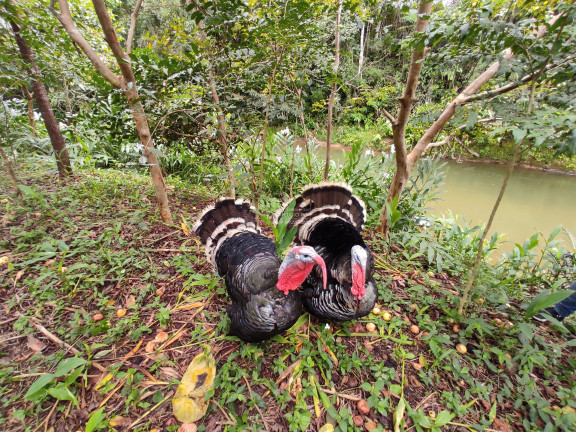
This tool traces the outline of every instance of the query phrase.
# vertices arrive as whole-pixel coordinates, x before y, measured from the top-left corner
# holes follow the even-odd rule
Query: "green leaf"
[[[277,254],[280,255],[285,251],[292,242],[297,231],[298,227],[296,226],[290,229],[284,236],[280,241],[278,246],[277,247]]]
[[[439,413],[438,414],[435,420],[434,425],[438,427],[446,425],[449,422],[454,418],[454,414],[453,414],[448,411],[444,410]]]
[[[473,128],[477,122],[477,115],[475,111],[470,111],[468,117],[466,125],[466,129],[469,130]]]
[[[494,403],[489,413],[489,419],[490,423],[493,423],[496,418],[497,412],[497,405],[498,404]]]
[[[294,198],[288,205],[284,210],[278,222],[277,226],[279,231],[283,234],[285,231],[287,226],[293,215],[294,209],[296,204],[296,200]]]
[[[55,372],[55,376],[58,377],[62,376],[77,368],[78,367],[86,364],[86,360],[78,357],[70,357],[72,358],[65,359],[60,362]]]
[[[557,227],[552,231],[552,232],[549,237],[547,241],[548,243],[550,242],[559,234],[563,227],[561,225]]]
[[[76,407],[79,404],[74,394],[72,394],[67,386],[63,383],[59,383],[56,387],[49,388],[48,393],[54,397],[59,400],[63,400],[72,401]]]
[[[406,403],[403,397],[401,398],[400,398],[399,402],[393,414],[394,430],[394,432],[400,432],[400,426],[402,421],[404,417],[406,407]]]
[[[25,396],[25,399],[31,400],[36,398],[36,394],[42,390],[46,386],[57,377],[53,374],[49,373],[39,377],[30,387]]]
[[[526,318],[530,318],[533,316],[539,311],[546,308],[551,306],[575,293],[573,290],[563,290],[555,292],[551,294],[549,290],[544,290],[536,296],[528,306],[525,313]]]
[[[98,410],[92,413],[87,423],[86,422],[85,432],[92,432],[101,426],[102,420],[105,418],[106,414],[104,413],[105,405]]]
[[[513,129],[512,131],[514,138],[515,142],[518,143],[523,140],[526,135],[527,131],[523,129]]]

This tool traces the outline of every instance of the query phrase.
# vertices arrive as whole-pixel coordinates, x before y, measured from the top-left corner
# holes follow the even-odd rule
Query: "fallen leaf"
[[[206,412],[209,405],[205,398],[206,393],[213,388],[213,385],[216,371],[215,362],[212,356],[203,352],[196,356],[191,362],[183,376],[181,383],[178,387],[172,401],[175,418],[184,423],[193,423],[203,417]]]
[[[150,341],[146,344],[145,348],[145,352],[148,353],[152,353],[156,348],[157,347],[155,342],[154,341]]]
[[[129,309],[132,305],[133,307],[136,303],[136,299],[134,295],[129,295],[126,301],[126,305]]]
[[[494,429],[501,432],[512,432],[512,429],[508,424],[501,420],[497,419],[495,419],[492,426],[493,426]]]
[[[180,380],[182,375],[176,370],[174,368],[170,367],[159,367],[160,371],[164,377],[169,378],[175,378],[179,380]]]
[[[367,431],[371,431],[377,428],[377,424],[370,420],[366,422],[364,426]]]
[[[10,262],[10,257],[8,256],[4,256],[0,257],[0,265],[2,265],[6,264]]]
[[[16,284],[21,278],[24,275],[25,271],[26,270],[19,270],[16,275],[14,280],[14,284]]]
[[[187,225],[186,221],[182,220],[181,225],[182,230],[184,234],[188,237],[191,237],[190,231]]]
[[[120,416],[116,416],[109,421],[109,426],[113,428],[122,428],[130,426],[131,422],[129,418],[124,417]]]
[[[28,334],[27,339],[27,343],[29,348],[36,353],[40,353],[46,346],[43,342],[36,338]]]
[[[154,340],[154,342],[158,343],[162,343],[166,341],[169,337],[168,333],[161,331],[156,336]]]
[[[195,423],[185,423],[176,431],[179,432],[195,432],[197,431],[197,427]]]

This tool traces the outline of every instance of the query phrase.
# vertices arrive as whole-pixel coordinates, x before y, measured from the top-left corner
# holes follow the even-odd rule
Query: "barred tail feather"
[[[310,185],[304,188],[300,196],[296,197],[296,204],[294,211],[288,224],[288,230],[294,226],[299,226],[299,231],[296,236],[300,241],[305,240],[306,234],[309,230],[316,222],[329,217],[339,218],[353,225],[359,231],[361,231],[366,217],[365,206],[361,199],[352,193],[352,189],[347,185],[343,183],[331,183],[325,182],[315,185]],[[275,215],[275,223],[277,224],[290,202],[289,200]]]
[[[260,229],[257,225],[256,216],[252,210],[249,201],[240,199],[224,198],[205,209],[198,219],[193,228],[194,231],[201,241],[205,246],[206,254],[208,261],[215,266],[215,260],[216,253],[221,244],[227,239],[240,232],[249,232],[260,233]]]

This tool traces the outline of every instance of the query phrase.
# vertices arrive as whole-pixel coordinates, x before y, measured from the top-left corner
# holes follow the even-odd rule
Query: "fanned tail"
[[[300,242],[305,242],[311,230],[318,221],[327,218],[338,218],[353,225],[357,230],[361,232],[366,216],[365,206],[361,199],[352,193],[352,189],[348,185],[341,183],[331,183],[325,182],[315,185],[310,185],[304,188],[301,194],[295,198],[296,202],[293,213],[288,224],[288,229],[297,226],[298,230],[296,237]],[[287,210],[287,208],[291,201],[287,201],[275,215],[275,223],[277,224]]]
[[[227,239],[240,232],[249,232],[260,233],[255,214],[251,209],[249,201],[240,199],[227,198],[223,198],[213,205],[205,209],[194,226],[193,229],[200,240],[205,245],[206,255],[208,260],[214,267],[216,253],[220,245]]]

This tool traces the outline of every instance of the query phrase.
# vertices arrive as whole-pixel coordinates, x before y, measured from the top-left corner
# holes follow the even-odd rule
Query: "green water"
[[[521,243],[536,232],[542,232],[546,237],[560,224],[576,235],[576,176],[541,171],[517,167],[514,170],[492,225],[492,230],[505,235],[506,244],[502,245],[502,250],[509,251],[514,247],[514,243]],[[449,211],[462,217],[470,224],[482,224],[486,222],[499,193],[507,166],[482,163],[448,161],[444,170],[446,175],[445,183],[443,187],[444,192],[438,196],[442,199],[433,203],[433,209],[430,213],[436,215],[445,214]],[[568,235],[563,233],[558,237],[567,241],[567,248],[571,245]]]

